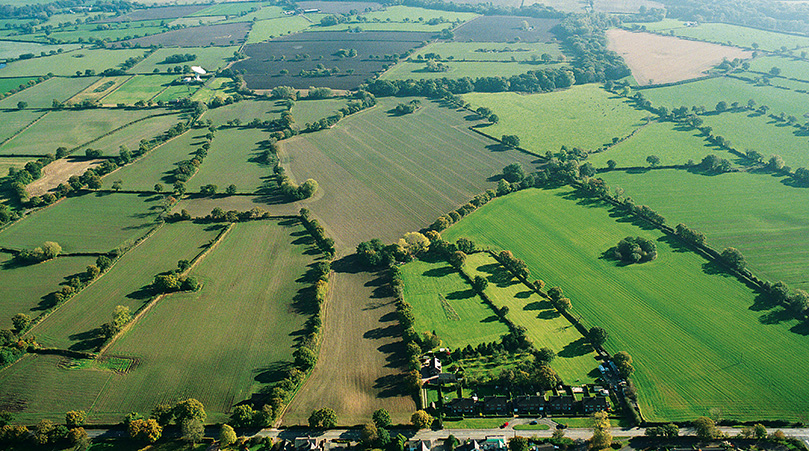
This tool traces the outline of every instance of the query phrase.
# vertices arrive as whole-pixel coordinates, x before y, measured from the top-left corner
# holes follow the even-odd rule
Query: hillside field
[[[801,326],[790,320],[761,323],[761,313],[751,309],[757,302],[756,293],[690,251],[682,251],[658,231],[645,229],[612,218],[609,210],[598,204],[578,199],[570,187],[551,190],[532,189],[494,200],[442,234],[448,240],[466,237],[495,249],[507,249],[526,262],[533,278],[540,278],[550,286],[560,285],[572,301],[573,311],[583,317],[588,327],[596,325],[605,327],[610,335],[605,347],[612,352],[626,351],[634,357],[635,377],[642,414],[649,421],[690,420],[716,407],[722,408],[723,418],[804,420],[808,394],[800,388],[803,378],[801,368],[793,362],[806,351],[808,339]],[[602,254],[624,237],[638,235],[656,240],[659,255],[655,261],[623,267],[603,258]],[[763,402],[769,406],[765,412],[760,409]]]

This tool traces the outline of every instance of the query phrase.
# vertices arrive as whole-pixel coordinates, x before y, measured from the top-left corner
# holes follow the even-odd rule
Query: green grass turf
[[[274,100],[249,100],[235,103],[206,111],[201,119],[206,120],[211,120],[216,127],[224,125],[230,120],[238,119],[243,123],[248,123],[256,118],[265,121],[280,118],[280,113],[287,109],[279,104],[281,103]],[[302,121],[296,119],[300,126]],[[227,79],[228,83],[231,80]]]
[[[783,45],[792,50],[796,47],[809,47],[809,38],[805,37],[762,30],[735,25],[719,23],[702,23],[696,26],[686,27],[682,21],[673,19],[667,19],[661,22],[641,24],[651,31],[660,31],[667,33],[673,30],[675,36],[687,37],[710,42],[725,44],[729,42],[733,45],[752,49],[752,43],[757,43],[760,49],[773,51],[780,50]]]
[[[284,17],[282,8],[278,6],[265,6],[258,11],[246,14],[238,17],[234,17],[223,21],[223,23],[244,22],[250,22]]]
[[[466,418],[462,420],[453,421],[447,420],[444,421],[444,427],[448,429],[491,429],[498,428],[506,422],[511,421],[512,417],[503,417],[501,418]]]
[[[636,202],[648,205],[663,215],[670,224],[684,223],[705,233],[708,238],[708,244],[720,250],[725,247],[736,247],[744,254],[752,271],[766,280],[776,281],[782,280],[793,288],[809,289],[804,270],[809,263],[809,208],[806,204],[804,189],[785,186],[779,179],[767,174],[734,173],[717,176],[705,176],[692,174],[682,170],[662,170],[639,174],[629,174],[622,172],[607,173],[602,176],[612,186],[621,186]]]
[[[28,86],[28,81],[35,81],[38,77],[19,77],[15,78],[6,78],[0,79],[0,93],[7,93],[13,89],[19,89],[20,85]]]
[[[14,263],[11,254],[0,253],[0,300],[0,328],[12,328],[10,318],[17,313],[24,313],[33,318],[37,316],[48,306],[43,297],[61,288],[60,284],[66,281],[69,277],[85,271],[87,266],[95,263],[95,257],[63,257],[32,265],[18,266]]]
[[[431,32],[438,33],[451,25],[446,24],[429,25],[424,23],[384,22],[349,22],[330,26],[322,26],[318,25],[304,31],[344,31],[350,29],[354,29],[358,28],[363,31],[392,31]],[[316,23],[320,24],[318,19]]]
[[[97,149],[102,151],[104,155],[119,155],[121,146],[124,146],[130,150],[137,150],[141,139],[149,140],[162,134],[181,120],[181,116],[177,114],[150,117],[145,119],[131,124],[122,129],[110,134],[79,148],[75,153],[77,155],[84,155],[87,148]]]
[[[546,52],[555,58],[562,54],[558,44],[534,43],[505,43],[483,42],[436,42],[421,48],[414,52],[411,58],[415,59],[419,55],[423,56],[429,53],[437,54],[443,59],[452,59],[456,61],[512,61],[512,57],[517,61],[531,61],[532,54],[539,57]],[[490,51],[485,52],[477,51],[481,49]],[[535,68],[541,68],[545,65],[539,65]]]
[[[153,190],[155,183],[161,183],[166,191],[171,191],[173,183],[168,177],[170,171],[174,169],[177,162],[191,158],[191,154],[198,149],[205,142],[203,130],[192,130],[152,150],[136,161],[115,171],[105,177],[104,183],[110,185],[116,180],[121,180],[125,190]]]
[[[647,167],[646,157],[650,155],[659,156],[661,165],[685,164],[689,160],[700,162],[706,155],[713,154],[730,159],[732,155],[714,145],[708,143],[698,130],[680,126],[671,122],[650,123],[650,124],[641,128],[630,138],[604,151],[590,155],[587,160],[597,168],[607,167],[607,160],[614,160],[618,167]]]
[[[19,157],[7,157],[3,158],[0,158],[0,177],[4,177],[7,175],[10,168],[20,168],[24,166],[27,162],[32,160],[32,158]],[[3,118],[2,114],[0,114],[0,118]]]
[[[153,226],[162,201],[162,196],[151,196],[132,194],[114,194],[92,193],[65,199],[54,205],[41,209],[6,228],[0,234],[0,246],[16,249],[31,249],[40,245],[45,241],[57,241],[62,247],[64,252],[107,252],[119,246],[133,242],[145,234]]]
[[[648,89],[641,91],[645,97],[652,102],[654,107],[665,106],[670,109],[682,106],[686,106],[690,110],[692,106],[705,106],[709,111],[714,109],[718,101],[724,101],[729,105],[734,102],[738,102],[742,105],[747,105],[748,100],[752,99],[759,105],[767,105],[770,109],[769,113],[784,113],[801,117],[809,110],[806,106],[806,95],[769,86],[759,86],[740,80],[721,77],[676,86]]]
[[[94,77],[88,77],[86,78],[51,78],[16,94],[8,97],[0,101],[0,108],[6,108],[11,109],[16,108],[18,102],[23,101],[27,103],[29,108],[51,108],[54,100],[62,102],[83,90],[98,79]]]
[[[442,261],[433,263],[422,261],[414,261],[401,268],[404,281],[404,299],[413,306],[416,320],[413,328],[419,333],[434,331],[442,341],[442,345],[454,349],[463,348],[469,345],[474,347],[481,343],[499,342],[501,337],[508,333],[508,328],[451,266]]]
[[[237,15],[246,13],[256,7],[260,7],[264,4],[260,2],[235,2],[233,3],[229,3],[215,4],[207,8],[201,10],[189,15],[189,17],[204,16]]]
[[[157,274],[175,269],[179,259],[190,260],[204,250],[203,246],[216,236],[220,226],[207,226],[184,222],[166,224],[145,240],[125,254],[102,276],[91,285],[62,305],[29,332],[36,336],[38,341],[45,346],[86,351],[93,351],[102,342],[98,338],[99,327],[112,319],[113,310],[118,305],[127,306],[134,313],[151,299],[153,294],[149,286]]]
[[[336,98],[334,99],[312,100],[304,100],[296,102],[292,109],[293,118],[299,127],[304,128],[306,123],[311,123],[335,114],[340,109],[346,106],[348,101],[342,98]]]
[[[515,430],[547,430],[551,427],[545,424],[537,424],[533,425],[529,424],[520,424],[518,425],[514,425],[513,428]]]
[[[263,151],[259,143],[268,139],[266,131],[254,128],[228,128],[217,130],[207,156],[195,175],[186,184],[188,191],[198,191],[201,186],[212,184],[217,185],[219,193],[223,193],[228,185],[235,184],[238,192],[245,193],[256,192],[266,180],[274,176],[271,166],[255,161]]]
[[[533,278],[540,278],[550,286],[560,285],[572,301],[574,313],[583,316],[586,326],[604,326],[610,334],[605,347],[611,351],[627,350],[633,357],[636,370],[634,377],[644,418],[651,421],[689,420],[719,406],[727,419],[756,420],[773,419],[804,420],[809,394],[803,390],[803,369],[793,363],[806,357],[808,340],[805,327],[790,320],[762,322],[762,313],[750,308],[758,304],[755,293],[694,253],[670,245],[670,240],[657,231],[640,228],[625,221],[616,221],[601,204],[578,200],[570,187],[551,190],[532,189],[493,201],[442,233],[445,239],[452,240],[465,236],[495,249],[507,249],[526,262]],[[639,265],[621,266],[600,256],[622,238],[630,235],[647,237],[657,242],[659,256],[655,261]]]
[[[152,99],[153,101],[158,102],[162,101],[167,102],[177,99],[186,98],[191,98],[201,87],[198,85],[190,85],[181,84],[177,85],[173,85],[169,86]]]
[[[485,133],[500,138],[503,134],[516,135],[520,138],[522,147],[535,152],[543,153],[549,151],[558,152],[562,145],[590,149],[596,149],[611,141],[613,137],[625,137],[641,124],[641,119],[647,115],[631,107],[628,102],[613,95],[594,85],[584,85],[553,93],[526,95],[511,93],[486,94],[482,93],[465,94],[464,99],[471,103],[473,109],[482,106],[489,107],[500,119],[498,124],[481,128]]]
[[[203,217],[211,213],[213,209],[218,207],[225,211],[235,210],[240,212],[251,210],[256,207],[264,209],[274,215],[282,215],[286,216],[297,215],[300,209],[295,203],[269,204],[267,202],[271,200],[276,201],[278,200],[261,195],[257,196],[243,196],[214,197],[186,197],[176,204],[170,213],[178,213],[185,209],[192,217]]]
[[[164,89],[173,84],[181,76],[177,75],[138,75],[126,82],[113,92],[103,98],[102,103],[115,105],[121,103],[131,105],[140,100],[149,101]]]
[[[129,70],[129,72],[143,74],[152,74],[155,68],[164,74],[167,69],[176,67],[179,64],[160,64],[169,56],[176,54],[195,54],[197,58],[189,62],[179,63],[180,66],[186,65],[203,67],[206,71],[213,72],[227,65],[227,60],[233,56],[233,52],[239,49],[236,45],[227,47],[198,47],[176,48],[163,48],[159,49]]]
[[[410,79],[432,79],[445,78],[454,79],[466,77],[475,78],[490,76],[497,76],[508,77],[525,73],[531,70],[551,67],[558,68],[564,66],[560,64],[537,66],[520,62],[458,62],[454,61],[442,63],[449,66],[449,70],[444,72],[431,72],[424,70],[426,63],[414,61],[403,61],[384,73],[382,79],[396,80],[401,79],[405,80]]]
[[[117,110],[113,111],[106,109],[92,109],[88,110],[74,111],[65,110],[49,112],[36,123],[11,139],[0,145],[0,154],[9,155],[42,155],[55,152],[56,148],[63,146],[71,149],[80,146],[134,121],[165,111],[156,109],[142,110]]]
[[[8,110],[0,111],[0,143],[11,138],[22,129],[41,117],[46,113],[36,110],[28,109],[23,111]],[[5,176],[8,171],[1,171],[0,176]],[[49,151],[51,152],[55,151],[55,148]],[[0,144],[1,149],[3,144]]]
[[[471,278],[479,275],[490,281],[486,291],[493,303],[498,306],[507,306],[509,310],[508,316],[514,323],[526,327],[528,336],[537,348],[549,347],[557,353],[557,358],[550,364],[567,384],[579,384],[592,381],[598,374],[596,369],[599,363],[595,360],[595,353],[575,327],[555,310],[550,303],[534,293],[514,278],[487,253],[469,255],[465,265]]]
[[[73,51],[45,57],[12,62],[0,70],[0,76],[9,77],[52,74],[64,76],[75,76],[76,71],[83,72],[87,69],[92,69],[98,73],[110,68],[116,68],[130,57],[141,57],[145,54],[143,49],[127,49],[117,50],[95,49],[78,49]]]
[[[763,56],[750,60],[750,70],[769,74],[771,69],[774,67],[781,69],[780,76],[794,78],[809,81],[809,62],[798,59],[776,56]]]
[[[387,7],[382,10],[370,12],[362,15],[370,21],[378,20],[382,21],[403,22],[406,20],[410,22],[426,22],[432,19],[445,18],[449,23],[456,20],[467,21],[479,16],[477,14],[461,12],[443,11],[397,5]],[[444,24],[445,27],[450,24]]]
[[[264,20],[253,23],[246,42],[248,44],[256,43],[268,40],[272,38],[300,31],[305,29],[313,25],[309,20],[299,15],[280,18]]]

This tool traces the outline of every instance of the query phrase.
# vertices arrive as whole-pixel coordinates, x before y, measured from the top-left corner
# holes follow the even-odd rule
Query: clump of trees
[[[39,246],[31,250],[24,250],[15,255],[15,261],[16,261],[22,264],[34,264],[53,259],[62,253],[62,247],[57,242],[49,241],[45,241],[42,246]]]
[[[610,251],[613,257],[625,263],[641,263],[654,260],[657,256],[656,244],[653,240],[638,236],[634,237],[629,236],[623,239],[613,248]]]
[[[307,179],[303,184],[299,185],[296,184],[289,179],[283,167],[276,165],[275,170],[281,193],[288,198],[294,200],[300,200],[308,198],[314,195],[318,188],[318,183],[313,179]]]
[[[414,112],[420,108],[420,103],[421,103],[418,99],[414,99],[407,103],[399,103],[393,110],[394,114],[399,115],[403,115],[410,114]]]
[[[308,420],[310,428],[315,428],[326,429],[335,427],[337,424],[337,416],[335,411],[330,408],[321,408],[313,411]]]

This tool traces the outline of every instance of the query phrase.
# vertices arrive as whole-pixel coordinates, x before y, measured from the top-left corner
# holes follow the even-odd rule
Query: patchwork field
[[[110,94],[103,98],[103,103],[106,104],[116,105],[120,103],[131,105],[140,100],[147,101],[151,100],[159,93],[171,85],[181,77],[177,75],[138,75],[129,80]]]
[[[127,49],[117,50],[95,49],[79,49],[72,51],[50,56],[12,62],[0,69],[0,76],[7,77],[54,74],[60,76],[75,76],[77,71],[84,72],[89,69],[99,73],[107,69],[116,68],[130,57],[142,57],[145,51],[141,49]]]
[[[72,50],[80,46],[76,44],[70,44],[52,45],[28,42],[10,41],[3,40],[5,41],[0,41],[0,59],[15,59],[22,55],[30,53],[39,55],[43,52],[57,51],[59,49],[66,51]]]
[[[12,328],[11,317],[18,313],[24,313],[33,318],[39,315],[41,311],[49,307],[49,300],[45,298],[50,293],[58,290],[70,277],[85,272],[87,266],[95,263],[95,257],[62,257],[33,265],[17,265],[10,254],[0,252],[0,278],[2,282],[2,290],[0,290],[0,328],[7,329]]]
[[[100,334],[102,324],[111,321],[116,305],[125,305],[134,313],[151,300],[153,293],[150,286],[156,275],[177,268],[177,262],[182,259],[191,260],[204,250],[206,244],[216,236],[221,226],[208,226],[193,224],[188,221],[165,225],[121,257],[108,271],[91,285],[65,303],[29,331],[44,346],[83,351],[94,351],[103,341]]]
[[[803,189],[785,186],[779,179],[766,174],[735,173],[718,176],[702,176],[679,170],[660,170],[642,174],[627,174],[623,172],[606,173],[602,176],[610,185],[622,187],[636,202],[648,205],[663,215],[671,224],[684,223],[705,233],[709,244],[715,248],[736,247],[743,253],[751,270],[765,280],[777,281],[782,280],[793,288],[809,289],[809,282],[805,273],[809,244],[807,229],[809,214]]]
[[[192,130],[154,149],[138,160],[111,173],[104,178],[104,185],[111,185],[113,180],[121,180],[125,190],[153,190],[155,184],[160,183],[165,187],[166,191],[170,191],[174,181],[168,176],[177,162],[191,158],[191,154],[195,151],[205,142],[204,133],[200,130]]]
[[[313,26],[313,22],[302,16],[296,15],[275,19],[263,20],[253,23],[249,34],[247,38],[247,44],[254,44],[266,41],[271,39],[301,31]]]
[[[562,145],[587,149],[596,149],[611,141],[613,137],[625,137],[642,124],[642,119],[646,114],[631,107],[627,101],[611,94],[593,85],[584,85],[561,91],[544,94],[521,95],[514,93],[472,93],[464,95],[464,99],[471,103],[473,109],[482,106],[490,107],[500,120],[498,124],[481,128],[481,131],[498,138],[505,134],[517,135],[521,141],[521,147],[534,152],[559,151]]]
[[[473,79],[481,77],[497,76],[508,77],[523,74],[531,70],[565,67],[563,64],[541,65],[533,65],[520,62],[512,62],[508,61],[500,62],[451,62],[441,63],[449,67],[448,71],[440,72],[431,72],[425,69],[427,62],[406,61],[398,64],[384,73],[380,78],[392,80],[423,79],[434,79],[445,78],[454,79],[468,77]]]
[[[299,101],[295,103],[291,111],[295,121],[298,126],[303,128],[307,123],[311,123],[327,117],[332,116],[339,110],[347,105],[348,100],[344,98],[333,98],[335,99],[309,100]]]
[[[574,312],[583,316],[588,326],[598,325],[606,328],[610,334],[605,347],[611,351],[625,350],[633,356],[636,370],[634,380],[639,389],[639,400],[644,417],[649,421],[689,420],[719,406],[727,419],[770,419],[804,420],[807,394],[801,389],[802,371],[791,362],[808,347],[805,326],[790,320],[762,321],[762,312],[750,308],[757,303],[755,293],[693,253],[672,248],[669,240],[654,230],[645,230],[629,223],[615,221],[607,208],[587,201],[579,201],[570,188],[552,190],[528,190],[492,201],[443,233],[446,240],[468,237],[479,244],[512,251],[526,262],[534,278],[542,278],[549,286],[560,285],[572,301]],[[622,266],[601,257],[602,253],[625,237],[638,235],[656,240],[659,255],[655,261],[638,265]],[[763,402],[769,406],[765,412],[760,407]],[[778,316],[776,311],[763,316]],[[791,349],[795,352],[785,353],[781,349]]]
[[[0,178],[5,177],[8,172],[10,168],[20,168],[24,166],[27,162],[32,160],[32,158],[20,157],[4,157],[0,159]]]
[[[277,101],[253,100],[249,100],[223,106],[205,111],[203,118],[205,120],[211,120],[216,127],[221,126],[234,119],[238,119],[243,123],[248,123],[254,119],[259,119],[263,121],[271,120],[280,118],[280,113],[287,109]]]
[[[127,76],[103,77],[98,79],[93,83],[88,86],[82,91],[77,94],[70,97],[66,103],[70,105],[80,103],[86,100],[93,101],[98,101],[105,96],[111,93],[123,84],[133,78],[133,76],[129,75]],[[78,80],[82,80],[82,78],[75,78]]]
[[[105,156],[119,155],[121,146],[124,146],[130,150],[138,149],[141,139],[149,140],[161,135],[174,125],[181,121],[182,116],[179,114],[162,114],[160,115],[147,117],[142,120],[132,123],[121,129],[92,141],[86,145],[80,146],[76,152],[77,155],[84,155],[86,148],[90,148],[101,150]],[[158,114],[166,111],[157,110]]]
[[[233,57],[233,52],[238,50],[238,46],[230,46],[228,47],[204,47],[166,48],[158,49],[148,57],[133,67],[129,72],[144,74],[151,74],[157,68],[161,73],[178,65],[165,62],[166,58],[172,55],[179,54],[192,54],[197,56],[193,61],[181,63],[180,65],[191,65],[203,67],[206,71],[213,72],[227,65],[227,60]]]
[[[509,308],[508,318],[516,324],[526,328],[528,336],[537,348],[548,347],[556,352],[557,356],[551,364],[565,383],[576,385],[592,382],[598,376],[596,355],[592,348],[570,322],[559,314],[550,303],[528,289],[502,267],[487,253],[479,253],[468,256],[465,266],[471,277],[479,275],[487,279],[489,283],[486,292],[494,304],[500,307],[505,306]]]
[[[28,82],[35,82],[37,79],[37,77],[18,77],[16,78],[4,78],[0,79],[0,93],[7,93],[14,89],[19,89],[22,87],[28,87]]]
[[[95,167],[104,160],[97,159],[75,158],[63,158],[52,162],[42,169],[42,176],[38,179],[26,186],[26,190],[29,196],[40,196],[55,188],[61,183],[66,182],[72,175],[81,176],[88,168]]]
[[[501,322],[493,310],[484,303],[471,287],[450,265],[443,261],[430,262],[417,260],[401,267],[404,283],[404,300],[413,306],[415,319],[414,328],[418,333],[433,332],[442,340],[442,345],[454,349],[460,349],[470,345],[474,347],[481,343],[499,342],[501,337],[509,332],[508,327]]]
[[[809,81],[809,62],[794,58],[790,58],[774,56],[762,56],[754,59],[750,61],[750,70],[769,74],[773,67],[780,69],[780,76],[784,77],[795,78],[801,80]]]
[[[84,89],[97,79],[93,77],[71,78],[56,77],[45,81],[0,101],[0,108],[16,108],[18,102],[23,101],[28,104],[27,108],[51,108],[54,100],[62,102]]]
[[[659,32],[706,41],[737,46],[747,48],[754,48],[754,42],[760,50],[777,51],[785,46],[789,49],[809,47],[809,38],[795,35],[773,32],[735,25],[720,23],[703,23],[687,26],[681,21],[673,19],[666,19],[660,22],[642,24],[649,30]]]
[[[346,117],[331,129],[295,137],[281,142],[281,158],[288,174],[300,183],[309,178],[317,180],[320,188],[314,199],[304,202],[318,217],[343,252],[350,252],[359,242],[378,237],[386,241],[396,240],[405,233],[427,226],[442,214],[461,205],[485,189],[495,187],[495,182],[486,179],[501,172],[503,167],[514,162],[519,162],[529,169],[534,158],[515,151],[504,151],[495,143],[468,130],[467,126],[473,124],[456,111],[425,100],[415,113],[399,117],[387,113],[395,104],[409,99],[383,98],[375,108]],[[419,134],[412,134],[411,130],[420,130]],[[355,224],[366,224],[361,229]]]
[[[257,162],[263,149],[260,143],[268,138],[266,130],[251,128],[228,128],[217,130],[207,156],[197,172],[186,184],[189,191],[199,191],[200,187],[209,184],[217,185],[220,193],[225,191],[226,187],[231,184],[235,184],[239,193],[251,193],[256,191],[269,179],[274,177],[272,166]]]
[[[488,16],[481,16],[462,25],[454,30],[455,41],[462,42],[545,42],[555,37],[550,30],[560,22],[556,19],[541,19],[528,17],[508,16]],[[527,30],[523,28],[523,22],[527,22],[529,26]]]
[[[54,205],[38,210],[6,228],[0,234],[0,246],[16,249],[32,249],[46,241],[57,241],[66,253],[79,252],[107,252],[121,246],[134,243],[137,239],[146,234],[155,224],[155,220],[161,209],[162,196],[156,196],[129,194],[113,194],[93,193],[65,199]]]
[[[736,58],[745,59],[751,57],[751,52],[727,46],[689,41],[674,37],[643,33],[632,32],[616,28],[607,31],[608,47],[622,56],[632,71],[632,74],[639,85],[676,82],[702,76],[709,69],[720,63],[725,59],[732,60]]]
[[[28,109],[26,110],[6,110],[0,111],[0,147],[2,147],[2,143],[13,137],[17,133],[27,126],[45,115],[45,112],[37,110]],[[5,175],[7,172],[5,171],[1,174]],[[56,149],[54,148],[51,152]]]
[[[134,46],[142,46],[161,45],[165,47],[198,47],[210,45],[225,47],[243,43],[249,31],[249,24],[241,23],[217,24],[186,28],[124,41]]]
[[[425,58],[427,54],[434,54],[439,55],[441,59],[448,59],[459,61],[532,61],[532,56],[540,57],[547,52],[555,59],[562,55],[561,50],[558,44],[538,43],[516,43],[512,44],[489,42],[435,42],[419,49],[411,55],[410,59],[417,59],[419,55]]]
[[[209,214],[215,208],[220,208],[224,211],[229,211],[233,210],[241,212],[251,210],[254,208],[261,208],[276,216],[295,216],[299,214],[300,207],[293,203],[277,203],[279,200],[277,196],[271,195],[248,196],[238,195],[240,196],[210,197],[187,197],[177,203],[171,211],[173,213],[185,210],[193,217],[204,217]]]

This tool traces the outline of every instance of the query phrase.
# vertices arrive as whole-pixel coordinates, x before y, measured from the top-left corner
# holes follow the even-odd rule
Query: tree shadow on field
[[[778,305],[774,302],[772,296],[762,292],[758,292],[755,297],[754,302],[749,308],[749,310],[758,312],[759,311],[763,311],[770,310]]]
[[[470,299],[475,296],[475,292],[472,288],[465,290],[458,290],[447,294],[445,297],[448,300],[461,300]]]
[[[380,339],[386,338],[397,337],[400,332],[400,328],[398,324],[392,324],[384,327],[380,327],[366,331],[363,335],[363,338],[375,340]]]
[[[586,338],[582,337],[568,344],[560,351],[559,350],[558,356],[566,358],[570,358],[585,355],[592,351],[592,346],[587,342]]]
[[[526,291],[521,291],[515,294],[514,297],[518,299],[527,299],[531,297],[531,296],[534,292],[530,290],[524,290]]]
[[[796,325],[791,328],[790,329],[791,332],[804,336],[809,336],[809,320],[804,320],[804,321]]]
[[[691,248],[680,240],[668,234],[665,234],[656,240],[661,243],[665,243],[669,247],[676,253],[687,253],[692,252]]]
[[[486,149],[492,152],[504,152],[510,149],[509,148],[509,147],[499,143],[496,144],[492,144],[485,146]]]
[[[549,302],[551,301],[544,300],[540,301],[536,301],[526,304],[523,308],[523,310],[528,311],[534,311],[551,309],[553,305]]]
[[[403,341],[399,340],[387,343],[378,346],[377,350],[385,356],[386,363],[384,366],[388,368],[403,369],[407,363],[407,358]]]
[[[549,320],[557,318],[561,316],[561,315],[557,310],[553,309],[547,309],[542,311],[537,315],[538,320],[539,319],[545,320]]]
[[[779,306],[759,316],[759,323],[766,325],[776,325],[794,318],[794,315],[790,312],[782,307]]]
[[[489,274],[486,278],[489,282],[494,284],[500,288],[505,288],[520,282],[508,271],[498,263],[484,264],[476,268],[477,271]]]
[[[708,275],[717,275],[722,276],[728,278],[734,276],[728,272],[728,271],[725,267],[714,261],[708,261],[702,265],[703,272]]]
[[[382,376],[376,379],[373,386],[375,390],[379,390],[377,397],[381,398],[385,398],[405,396],[409,394],[406,390],[406,385],[405,374],[391,374]]]
[[[480,320],[481,323],[492,323],[500,321],[500,318],[496,315],[491,315],[487,317]]]
[[[101,327],[99,327],[81,333],[73,334],[68,337],[71,340],[76,342],[68,347],[69,350],[78,351],[93,351],[99,349],[104,344],[106,340],[102,333]]]
[[[271,363],[267,366],[253,369],[254,381],[255,381],[261,384],[272,384],[281,381],[287,376],[288,370],[292,367],[292,363],[279,361]]]

